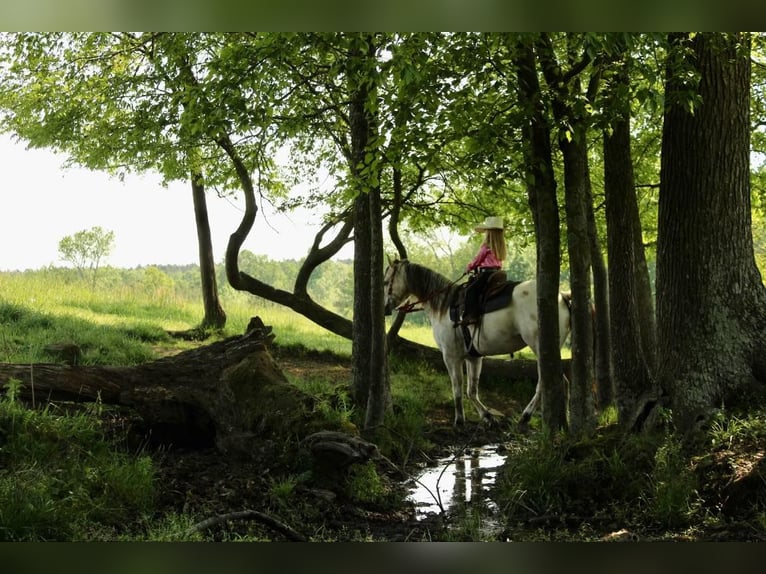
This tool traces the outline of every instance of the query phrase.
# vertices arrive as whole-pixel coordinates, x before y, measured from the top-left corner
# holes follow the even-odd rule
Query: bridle
[[[447,291],[460,280],[469,272],[465,272],[459,277],[442,288],[431,292],[424,298],[395,307],[397,312],[408,313],[425,310],[422,307],[416,308],[416,306],[429,302],[436,296]],[[390,299],[393,292],[393,284],[399,267],[404,263],[400,260],[391,264],[393,270],[389,282],[387,292],[387,297]]]
[[[392,272],[389,280],[387,292],[387,297],[390,301],[393,291],[393,284],[398,270],[401,265],[402,261],[398,261],[391,263]],[[395,308],[397,312],[407,313],[422,310],[422,307],[418,309],[413,308],[418,304],[426,301],[415,301],[417,302],[404,304]]]

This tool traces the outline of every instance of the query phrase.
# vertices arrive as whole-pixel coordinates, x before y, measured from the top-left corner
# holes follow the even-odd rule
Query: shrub
[[[387,490],[383,480],[379,474],[373,461],[368,461],[363,464],[354,464],[349,469],[346,485],[348,497],[352,500],[364,503],[377,503],[382,502]]]
[[[600,429],[598,434],[590,439],[574,440],[567,437],[536,437],[520,449],[510,454],[497,482],[496,499],[509,520],[545,515],[585,518],[603,515],[622,523],[641,521],[667,527],[681,526],[691,521],[697,508],[696,482],[687,455],[682,451],[680,441],[670,434],[625,435],[615,426]]]

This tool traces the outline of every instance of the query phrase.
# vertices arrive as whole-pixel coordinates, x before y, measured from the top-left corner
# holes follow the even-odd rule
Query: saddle
[[[515,287],[522,282],[509,280],[505,271],[496,271],[490,276],[485,285],[483,292],[479,294],[479,325],[484,314],[509,306]],[[457,325],[463,314],[466,292],[470,282],[462,284],[450,307],[449,312],[450,320]],[[467,326],[461,325],[461,330],[465,344],[466,352],[473,357],[482,356],[473,345],[473,339]]]
[[[506,272],[501,270],[493,272],[486,284],[483,291],[479,296],[479,311],[482,316],[487,313],[500,309],[510,304],[513,291],[522,281],[508,280]],[[457,295],[450,306],[450,319],[454,322],[458,322],[462,316],[467,288],[470,284],[470,281],[461,285]]]

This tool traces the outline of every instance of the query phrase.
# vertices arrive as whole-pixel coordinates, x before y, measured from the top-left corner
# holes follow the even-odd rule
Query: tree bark
[[[0,364],[0,386],[5,387],[13,379],[22,382],[17,396],[38,403],[49,400],[104,403],[131,407],[140,415],[152,441],[157,443],[200,447],[214,445],[224,452],[248,454],[255,436],[290,436],[313,433],[311,399],[292,386],[274,361],[268,349],[272,338],[270,330],[257,320],[257,326],[244,336],[237,336],[175,355],[133,367],[91,366],[74,366],[59,364]]]
[[[533,46],[522,38],[515,46],[516,57],[514,62],[519,83],[519,102],[527,117],[524,129],[524,156],[528,198],[534,221],[537,257],[537,268],[536,272],[539,339],[538,357],[540,368],[539,375],[542,383],[541,396],[541,412],[544,427],[554,432],[566,428],[566,399],[560,352],[560,339],[558,315],[558,295],[560,288],[560,243],[558,207],[556,195],[556,182],[553,172],[550,128],[542,98],[537,71]]]
[[[376,144],[377,114],[373,110],[377,91],[370,70],[374,67],[376,52],[375,42],[367,35],[355,39],[349,58],[347,79],[351,96],[349,115],[351,146],[350,171],[353,177],[356,197],[354,204],[354,296],[352,338],[352,383],[357,406],[365,408],[364,429],[374,429],[382,424],[386,409],[391,404],[387,362],[383,283],[383,242],[379,179],[380,155]]]
[[[372,344],[372,352],[369,365],[370,391],[367,403],[364,428],[369,429],[376,429],[383,424],[385,415],[391,405],[390,379],[387,356],[387,337],[385,321],[385,294],[383,288],[384,253],[383,242],[381,194],[379,185],[370,190],[369,206],[371,224],[370,228],[371,302],[370,312],[371,320],[370,324]]]
[[[191,177],[191,183],[199,250],[200,272],[202,294],[204,310],[204,316],[201,327],[206,328],[222,329],[226,323],[226,315],[219,301],[211,234],[202,172],[192,170]]]
[[[571,141],[562,136],[559,140],[564,160],[564,170],[568,252],[570,263],[570,282],[572,294],[572,375],[569,400],[570,431],[574,434],[589,433],[595,426],[594,397],[592,391],[592,383],[594,379],[593,350],[594,340],[593,319],[591,311],[590,278],[591,257],[587,218],[587,152],[584,129],[576,129]]]
[[[616,74],[615,87],[609,100],[611,113],[617,118],[611,123],[611,133],[605,130],[603,139],[604,157],[604,182],[606,201],[607,245],[609,257],[609,290],[612,343],[611,347],[615,397],[619,424],[624,427],[633,425],[642,398],[648,395],[657,396],[653,378],[654,352],[654,311],[652,305],[645,259],[632,164],[630,136],[630,105],[628,100],[619,97],[619,86],[627,87],[630,78],[625,65]]]
[[[603,408],[612,403],[614,398],[611,362],[611,335],[608,276],[595,219],[595,208],[592,193],[588,166],[586,161],[585,187],[586,195],[585,203],[593,278],[593,300],[591,312],[593,325],[594,367],[596,391],[596,403],[599,408]]]
[[[658,359],[661,385],[670,395],[674,423],[681,431],[691,431],[707,420],[713,409],[722,406],[763,404],[766,377],[766,289],[755,263],[751,227],[749,154],[750,42],[748,34],[671,34],[666,85],[666,105],[663,135],[658,230],[657,289]],[[689,96],[699,94],[693,113],[689,110]],[[696,74],[698,85],[688,83]]]
[[[389,237],[397,252],[398,258],[403,260],[408,258],[407,250],[399,234],[399,223],[403,198],[402,177],[402,173],[401,169],[397,167],[392,167],[393,195],[391,203],[388,227]],[[398,333],[403,324],[406,317],[406,312],[397,312],[387,333],[386,338],[387,351],[390,353],[394,348],[399,340]]]
[[[311,300],[308,291],[308,284],[314,270],[323,263],[329,260],[345,245],[351,240],[350,236],[353,229],[353,213],[351,210],[337,220],[326,223],[317,234],[307,255],[298,272],[294,285],[293,293],[297,299]],[[321,244],[325,234],[338,224],[342,226],[333,238],[325,246]]]
[[[592,392],[594,370],[593,349],[594,341],[590,291],[591,248],[588,230],[587,206],[589,181],[585,119],[568,104],[574,100],[570,92],[579,93],[579,82],[572,78],[566,78],[556,60],[550,39],[546,34],[542,34],[537,44],[542,70],[548,85],[552,92],[552,110],[557,123],[561,127],[558,131],[558,143],[563,155],[565,204],[572,299],[572,375],[569,398],[569,428],[573,434],[588,433],[595,425],[594,398]],[[571,87],[574,81],[576,88]]]

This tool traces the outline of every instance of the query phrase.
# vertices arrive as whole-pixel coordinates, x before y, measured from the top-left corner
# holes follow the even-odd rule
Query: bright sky
[[[165,188],[157,175],[127,176],[123,182],[106,174],[87,170],[63,167],[65,158],[50,151],[29,149],[6,135],[0,135],[0,161],[3,167],[0,191],[0,270],[35,269],[52,264],[59,266],[58,243],[62,237],[97,225],[115,233],[115,247],[106,264],[118,267],[133,267],[141,265],[198,263],[197,240],[190,184],[177,182]],[[319,228],[320,220],[314,213],[297,212],[289,216],[275,214],[268,205],[259,206],[255,225],[242,248],[277,259],[299,259],[305,256]],[[241,220],[243,201],[234,198],[222,199],[214,193],[208,193],[208,208],[216,263],[223,260],[228,239]],[[347,245],[339,256],[350,257],[353,252]]]

